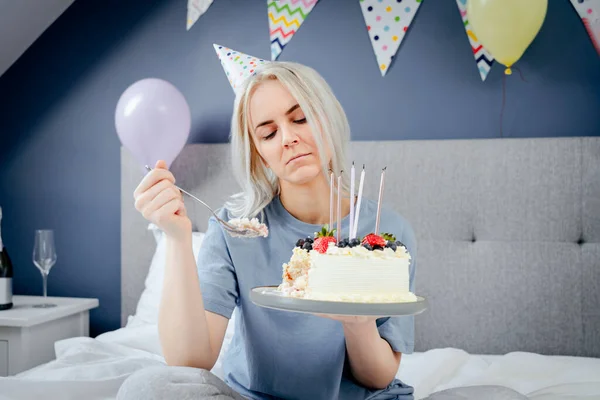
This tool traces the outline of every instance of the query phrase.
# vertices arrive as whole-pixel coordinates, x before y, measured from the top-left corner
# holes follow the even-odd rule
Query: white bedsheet
[[[600,399],[600,359],[572,357],[550,356],[519,352],[493,356],[472,355],[458,349],[446,348],[408,355],[404,355],[398,377],[415,388],[415,398],[420,399],[436,391],[454,387],[484,384],[495,384],[507,386],[535,400],[581,400]],[[78,399],[99,400],[114,399],[121,384],[132,372],[144,367],[164,363],[160,350],[156,326],[146,325],[125,327],[95,338],[74,338],[56,342],[56,360],[10,378],[0,378],[0,399],[23,400],[28,399],[60,400]],[[220,375],[220,360],[212,371]]]

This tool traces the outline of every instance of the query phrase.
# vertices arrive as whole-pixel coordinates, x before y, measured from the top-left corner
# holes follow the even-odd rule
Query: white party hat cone
[[[216,44],[213,45],[234,92],[237,93],[237,91],[246,78],[254,74],[257,66],[267,63],[268,61],[233,50],[227,47]]]

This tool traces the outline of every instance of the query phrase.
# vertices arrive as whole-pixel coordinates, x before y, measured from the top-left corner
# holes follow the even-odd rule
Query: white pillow
[[[150,224],[148,228],[154,235],[157,245],[145,282],[145,288],[138,302],[135,315],[129,317],[127,324],[124,328],[98,336],[104,341],[114,341],[133,348],[148,351],[159,356],[163,356],[158,333],[158,312],[164,275],[166,248],[163,232],[154,224]],[[235,330],[236,308],[229,321],[220,354],[212,370],[215,375],[224,379],[222,367],[223,356],[229,349]],[[197,263],[198,254],[205,234],[201,232],[193,232],[193,247],[194,257]]]
[[[145,282],[145,288],[141,295],[137,305],[135,316],[130,318],[126,326],[146,324],[158,324],[158,313],[163,284],[165,263],[166,263],[166,243],[163,232],[153,224],[149,224],[148,229],[152,231],[156,240],[157,244]],[[204,236],[204,232],[193,232],[192,239],[194,258],[197,262],[198,255]]]

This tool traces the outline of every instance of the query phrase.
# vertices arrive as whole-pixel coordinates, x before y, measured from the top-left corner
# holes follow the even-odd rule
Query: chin
[[[308,165],[297,168],[286,176],[283,179],[293,184],[300,185],[306,184],[316,179],[320,176],[322,172],[320,166],[316,165]]]

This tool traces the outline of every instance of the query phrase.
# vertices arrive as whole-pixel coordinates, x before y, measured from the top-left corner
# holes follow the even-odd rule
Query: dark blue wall
[[[120,144],[114,130],[114,108],[121,92],[137,79],[153,76],[169,80],[180,88],[189,101],[194,118],[190,142],[227,142],[233,94],[211,45],[215,42],[260,57],[270,57],[268,23],[265,0],[217,0],[189,32],[185,30],[186,0],[77,0],[0,80],[0,203],[4,212],[2,235],[15,263],[15,293],[20,294],[42,294],[42,279],[31,261],[34,229],[45,227],[57,230],[58,261],[49,278],[49,295],[100,298],[100,308],[91,313],[91,335],[120,327]],[[495,64],[486,82],[481,82],[455,1],[424,1],[387,77],[381,78],[357,1],[321,0],[283,53],[280,59],[298,61],[316,68],[330,83],[349,115],[354,140],[487,138],[500,136],[503,67]],[[518,64],[527,82],[522,81],[518,73],[507,78],[503,137],[578,136],[600,136],[600,60],[569,0],[552,0],[541,32]]]

